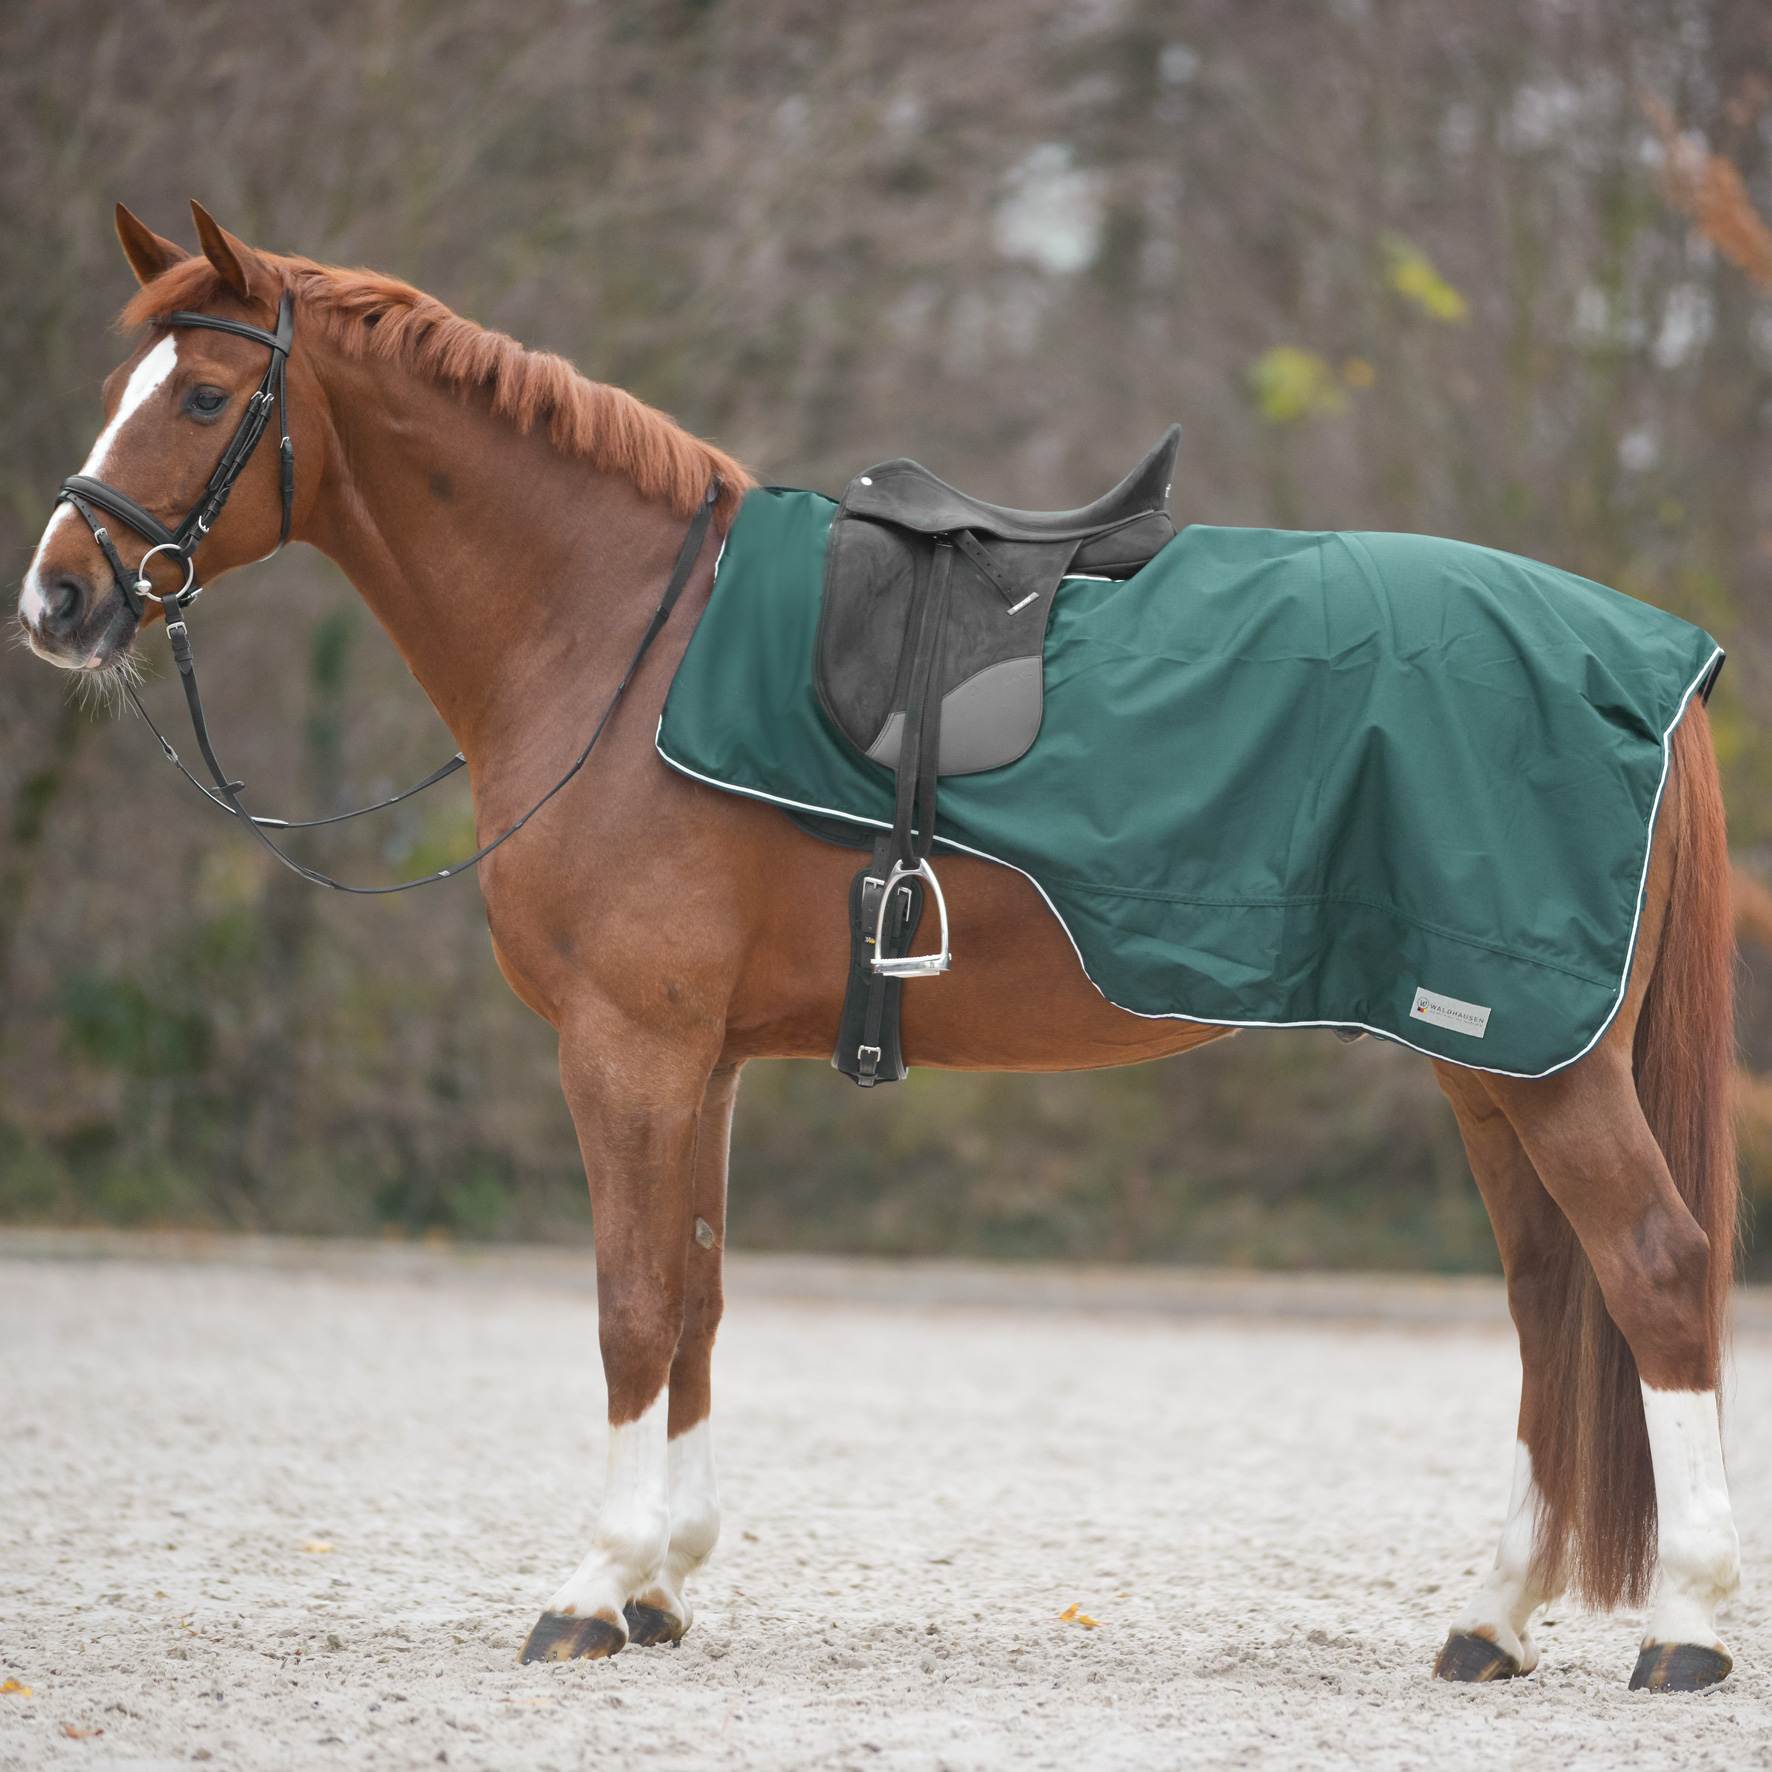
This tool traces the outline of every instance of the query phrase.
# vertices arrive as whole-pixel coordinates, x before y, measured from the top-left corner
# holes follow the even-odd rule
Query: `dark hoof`
[[[519,1658],[519,1664],[605,1658],[621,1651],[626,1641],[619,1627],[597,1616],[581,1617],[549,1613],[543,1613],[527,1639]]]
[[[630,1643],[641,1646],[655,1646],[667,1643],[674,1647],[679,1645],[685,1628],[675,1615],[653,1606],[631,1601],[623,1608]]]
[[[1630,1690],[1697,1691],[1722,1681],[1732,1671],[1732,1658],[1724,1651],[1691,1644],[1652,1644],[1642,1649],[1629,1683]]]
[[[1468,1633],[1456,1632],[1449,1636],[1438,1657],[1434,1669],[1434,1677],[1456,1682],[1477,1683],[1516,1677],[1519,1672],[1519,1663],[1488,1638]]]

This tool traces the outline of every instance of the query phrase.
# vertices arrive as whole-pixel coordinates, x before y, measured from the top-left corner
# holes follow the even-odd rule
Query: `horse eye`
[[[205,385],[193,388],[186,397],[186,409],[195,416],[207,418],[219,413],[229,400],[226,391]]]

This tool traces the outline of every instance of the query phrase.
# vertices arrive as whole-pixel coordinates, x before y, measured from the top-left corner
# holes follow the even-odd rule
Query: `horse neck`
[[[546,742],[549,709],[582,711],[586,695],[615,682],[655,600],[684,526],[669,510],[643,502],[629,482],[557,453],[542,434],[522,435],[479,400],[437,388],[395,365],[335,358],[325,366],[326,408],[333,428],[319,499],[298,534],[338,563],[389,635],[477,771],[510,756],[513,740]]]

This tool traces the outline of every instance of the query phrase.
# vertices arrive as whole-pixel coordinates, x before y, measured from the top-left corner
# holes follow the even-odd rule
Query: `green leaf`
[[[1387,263],[1387,277],[1392,288],[1433,318],[1448,323],[1461,323],[1468,318],[1468,305],[1459,290],[1442,277],[1427,254],[1403,235],[1390,233],[1383,237],[1382,245]]]
[[[1347,398],[1329,365],[1318,355],[1294,346],[1270,346],[1248,369],[1250,383],[1263,418],[1274,424],[1290,424],[1311,415],[1335,415],[1345,410]]]

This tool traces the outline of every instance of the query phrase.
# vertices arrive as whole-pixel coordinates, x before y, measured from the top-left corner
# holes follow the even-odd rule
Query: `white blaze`
[[[96,440],[80,473],[100,479],[105,479],[111,450],[125,424],[169,377],[177,363],[177,336],[171,333],[150,350],[132,372],[116,413]],[[66,503],[57,504],[26,574],[19,608],[20,616],[31,626],[37,625],[48,606],[39,573],[39,564],[58,526],[64,519],[73,520],[74,514]]]

